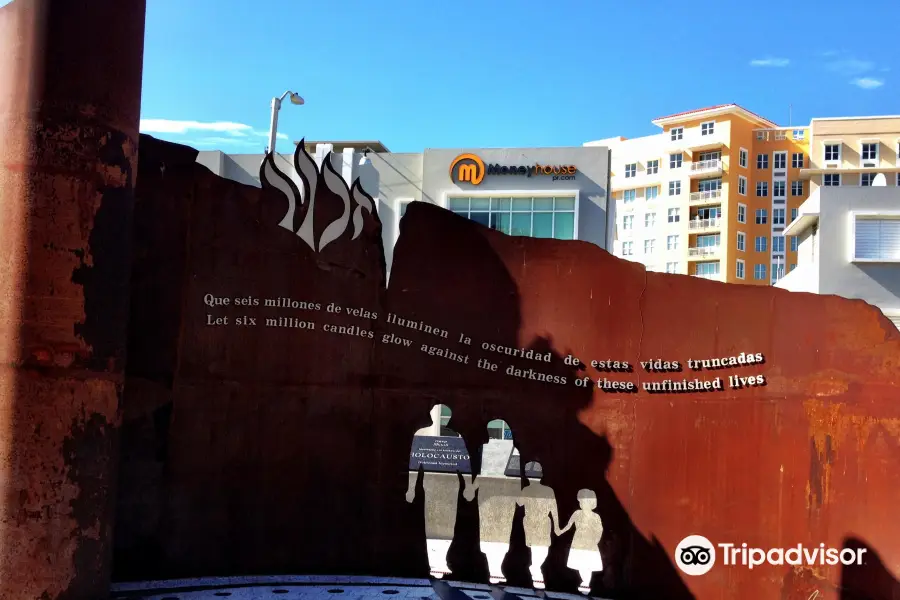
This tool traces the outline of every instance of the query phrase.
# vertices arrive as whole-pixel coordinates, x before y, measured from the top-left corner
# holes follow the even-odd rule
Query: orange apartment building
[[[662,130],[658,134],[631,139],[621,137],[591,142],[585,145],[608,145],[611,150],[611,198],[615,201],[608,218],[615,219],[613,254],[645,264],[651,270],[685,274],[724,282],[771,285],[796,266],[797,248],[782,234],[809,193],[809,178],[802,179],[800,172],[809,166],[809,127],[783,127],[736,104],[726,104],[664,116],[651,121]]]

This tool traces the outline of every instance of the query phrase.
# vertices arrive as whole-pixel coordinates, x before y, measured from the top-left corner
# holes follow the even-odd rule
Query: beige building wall
[[[810,193],[823,184],[823,178],[826,173],[840,173],[840,186],[860,186],[860,175],[864,173],[884,173],[888,186],[897,186],[900,169],[900,116],[878,116],[874,117],[849,117],[812,119],[811,124],[810,167],[801,174],[810,181]],[[863,160],[861,152],[863,143],[877,143],[877,160]],[[825,161],[825,147],[830,144],[838,144],[840,148],[840,161]]]

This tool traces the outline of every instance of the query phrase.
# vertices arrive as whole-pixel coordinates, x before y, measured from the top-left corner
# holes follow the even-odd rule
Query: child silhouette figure
[[[593,573],[603,570],[602,558],[598,547],[603,531],[601,517],[593,511],[597,505],[596,493],[588,489],[581,489],[577,496],[580,507],[572,516],[567,524],[559,533],[561,535],[574,526],[576,530],[568,554],[567,567],[578,571],[582,580],[579,590],[586,595],[590,590],[590,583]]]

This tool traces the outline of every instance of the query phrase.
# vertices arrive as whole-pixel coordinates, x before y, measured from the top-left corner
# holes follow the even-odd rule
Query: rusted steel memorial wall
[[[452,577],[487,582],[488,571],[479,537],[479,503],[463,497],[469,480],[463,472],[442,499],[408,491],[408,467],[412,434],[429,425],[432,405],[452,408],[451,426],[464,440],[477,476],[489,420],[504,418],[523,461],[538,461],[557,504],[560,529],[576,512],[600,516],[602,568],[588,578],[594,593],[607,596],[687,598],[837,597],[839,586],[891,585],[886,575],[898,568],[900,525],[892,516],[900,499],[900,407],[897,403],[900,335],[878,311],[860,302],[651,273],[587,243],[507,237],[432,205],[412,203],[403,219],[387,286],[379,221],[371,197],[337,177],[327,159],[319,174],[304,151],[294,157],[304,181],[295,183],[268,164],[262,166],[263,191],[220,179],[194,163],[195,151],[144,137],[142,143],[135,221],[135,252],[115,555],[117,577],[130,579],[235,573],[332,572],[428,575],[423,502],[449,503],[457,513],[446,568]],[[715,568],[702,577],[685,575],[675,564],[676,545],[690,534],[753,548],[866,548],[864,565],[725,566],[721,550]],[[574,591],[581,579],[570,566],[575,534],[553,530],[543,571],[547,588]],[[527,506],[518,506],[504,567],[509,583],[528,585],[529,554]],[[594,492],[596,509],[579,512],[582,489]]]
[[[0,598],[104,598],[110,582],[222,575],[333,573],[439,577],[590,593],[607,598],[897,599],[900,568],[900,334],[876,309],[859,302],[649,272],[587,243],[504,236],[433,205],[412,203],[402,221],[388,284],[376,199],[301,152],[294,156],[298,177],[287,176],[269,162],[261,165],[262,190],[221,179],[196,163],[196,150],[137,135],[144,3],[17,0],[2,10],[0,178],[0,287],[2,446],[0,450]],[[494,440],[486,427],[502,418],[510,438]],[[754,550],[775,550],[774,564],[754,563]],[[836,562],[825,550],[862,559]]]

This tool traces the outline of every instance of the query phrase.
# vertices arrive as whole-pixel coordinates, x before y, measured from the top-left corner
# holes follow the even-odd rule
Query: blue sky
[[[307,100],[304,106],[283,105],[279,125],[279,151],[291,151],[291,140],[380,140],[394,152],[415,152],[427,147],[499,147],[580,145],[586,141],[619,135],[633,137],[658,131],[649,121],[658,116],[731,101],[787,126],[792,103],[794,124],[806,124],[814,116],[899,114],[900,55],[894,50],[900,2],[872,0],[865,6],[831,0],[744,3],[740,12],[720,0],[613,2],[605,0],[341,0],[148,0],[141,130],[161,138],[229,152],[262,152],[267,141],[270,98],[292,88]]]

